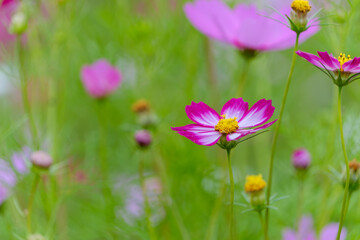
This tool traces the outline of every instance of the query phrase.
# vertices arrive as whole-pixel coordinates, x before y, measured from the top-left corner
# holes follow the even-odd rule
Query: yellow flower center
[[[226,119],[226,114],[222,115],[221,114],[222,120],[221,118],[215,127],[215,130],[218,131],[223,134],[228,134],[233,133],[239,128],[238,123],[236,120],[236,117],[232,118]]]
[[[340,64],[341,72],[343,72],[343,67],[342,69],[343,64],[351,60],[352,60],[350,55],[349,54],[346,58],[346,54],[342,53],[341,52],[338,58],[338,60]]]
[[[247,192],[255,192],[260,191],[264,189],[266,185],[266,183],[263,179],[261,174],[257,175],[250,175],[246,177],[245,190]]]
[[[311,7],[308,1],[306,0],[294,0],[291,5],[291,8],[296,12],[306,13],[310,11],[311,9]]]

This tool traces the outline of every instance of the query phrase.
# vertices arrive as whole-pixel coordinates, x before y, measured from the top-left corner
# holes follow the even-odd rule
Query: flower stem
[[[217,199],[215,203],[215,206],[212,212],[210,219],[209,227],[207,231],[205,239],[208,240],[210,240],[214,238],[214,234],[216,226],[217,226],[216,224],[220,210],[221,210],[222,203],[225,196],[226,190],[226,181],[224,180],[221,185],[220,194]]]
[[[99,144],[100,148],[98,153],[99,155],[99,159],[101,167],[102,183],[102,193],[105,201],[106,217],[108,224],[113,225],[115,217],[113,206],[113,199],[110,186],[109,185],[109,178],[108,173],[109,171],[107,155],[107,130],[106,107],[107,103],[105,98],[97,101],[97,108],[98,106],[97,112],[99,120],[100,130],[99,128],[100,134],[100,142]],[[111,230],[110,234],[115,235]]]
[[[244,90],[247,78],[249,71],[249,70],[251,59],[245,57],[243,70],[242,71],[239,82],[238,95],[240,97],[242,97]]]
[[[264,224],[264,219],[263,219],[261,211],[257,211],[258,213],[259,218],[261,225],[262,229],[264,230],[265,225]]]
[[[341,106],[341,93],[342,87],[339,87],[338,96],[338,110],[339,124],[341,140],[342,147],[346,169],[346,181],[344,195],[341,212],[337,237],[336,239],[339,240],[341,235],[342,228],[346,214],[347,208],[347,203],[349,196],[349,191],[350,173],[348,160],[345,143],[343,131],[342,117]]]
[[[39,184],[40,178],[40,177],[38,173],[35,173],[35,178],[32,187],[29,199],[27,210],[28,210],[27,219],[27,229],[29,234],[33,233],[32,232],[32,226],[31,221],[32,213],[32,209],[35,196]]]
[[[139,176],[144,202],[145,213],[146,217],[147,227],[150,237],[151,240],[153,240],[157,239],[155,233],[154,229],[151,222],[151,211],[150,207],[149,202],[147,191],[144,180],[144,162],[143,157],[140,157],[139,166]]]
[[[24,110],[29,122],[29,126],[31,134],[33,145],[36,149],[40,148],[39,147],[38,140],[36,126],[34,120],[32,116],[31,108],[29,100],[28,91],[28,82],[26,78],[26,75],[24,61],[24,56],[23,47],[21,41],[21,35],[17,37],[17,49],[18,53],[19,69],[19,74],[21,83],[21,87],[22,99]]]
[[[299,34],[297,34],[294,48],[293,53],[291,65],[288,77],[286,86],[285,88],[279,115],[274,135],[273,140],[271,151],[270,164],[268,178],[268,186],[266,198],[267,207],[265,213],[265,223],[264,232],[265,232],[264,236],[265,240],[269,239],[268,235],[269,217],[269,209],[271,192],[272,180],[275,152],[281,123],[286,103],[288,93],[295,65],[296,56],[296,52],[298,48],[299,36]]]
[[[230,239],[233,240],[234,238],[234,215],[233,211],[234,207],[234,183],[232,167],[231,162],[230,154],[231,150],[229,149],[227,149],[227,156],[229,172],[230,186]]]

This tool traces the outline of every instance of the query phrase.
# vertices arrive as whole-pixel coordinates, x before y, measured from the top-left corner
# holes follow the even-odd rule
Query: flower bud
[[[292,11],[289,18],[291,27],[292,30],[298,33],[300,33],[308,29],[307,24],[308,23],[307,14],[311,9],[311,6],[307,0],[294,0],[291,5]]]
[[[304,148],[299,148],[294,151],[292,155],[292,163],[295,168],[299,170],[306,170],[310,166],[311,160],[311,156],[309,152]]]
[[[359,162],[355,159],[349,162],[350,177],[349,186],[349,191],[352,192],[356,190],[360,187],[360,162]],[[342,181],[344,188],[346,185],[346,171],[343,171],[342,177]]]
[[[33,165],[40,168],[44,169],[48,169],[51,165],[53,161],[50,155],[43,151],[37,151],[32,153],[30,159]]]
[[[10,25],[9,30],[11,34],[21,35],[27,28],[28,24],[28,20],[26,15],[24,12],[18,11],[20,12],[17,12],[12,16]]]
[[[132,108],[133,112],[138,113],[149,112],[150,110],[150,106],[147,100],[143,99],[141,99],[137,101],[132,105]]]
[[[150,131],[144,130],[140,130],[135,133],[135,140],[139,146],[143,148],[147,147],[151,144],[152,140],[152,138],[149,132]]]
[[[266,182],[263,179],[261,174],[257,175],[250,175],[246,177],[245,190],[249,195],[250,199],[250,203],[253,208],[258,211],[261,211],[265,206],[265,195],[263,190],[266,186]]]

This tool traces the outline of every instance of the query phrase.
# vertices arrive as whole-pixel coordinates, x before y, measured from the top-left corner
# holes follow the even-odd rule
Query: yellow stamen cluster
[[[223,134],[228,134],[233,133],[239,128],[238,123],[236,120],[236,117],[232,118],[226,119],[226,114],[222,115],[221,114],[222,120],[221,118],[215,127],[215,130],[218,131]]]
[[[250,175],[246,177],[245,190],[247,192],[255,192],[260,191],[264,189],[266,185],[266,183],[263,179],[261,174],[257,175]]]
[[[298,13],[302,13],[304,14],[310,11],[311,10],[311,6],[307,0],[294,0],[291,5],[291,7],[294,11]]]
[[[137,101],[132,105],[132,108],[133,112],[137,113],[146,112],[150,110],[150,106],[148,102],[144,99],[141,99]]]
[[[342,69],[343,64],[347,62],[348,61],[352,60],[350,55],[349,54],[346,58],[346,54],[342,53],[341,52],[338,58],[339,64],[340,62],[341,71],[343,71],[343,67]]]

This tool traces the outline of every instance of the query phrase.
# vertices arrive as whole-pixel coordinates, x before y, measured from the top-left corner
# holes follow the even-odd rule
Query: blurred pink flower
[[[337,223],[333,223],[329,224],[323,228],[318,239],[316,236],[315,232],[313,228],[313,221],[312,217],[308,216],[303,216],[301,219],[300,224],[299,222],[298,232],[296,232],[290,229],[285,229],[283,232],[283,240],[317,240],[315,239],[322,240],[336,240],[338,228],[338,224]],[[341,232],[340,240],[344,240],[345,239],[347,234],[345,229]]]
[[[307,169],[309,166],[311,162],[311,156],[307,149],[303,148],[299,148],[294,151],[292,155],[292,163],[295,168],[300,169]]]
[[[11,193],[11,189],[16,185],[17,180],[16,175],[15,173],[7,162],[2,159],[0,159],[0,205],[9,197]]]
[[[184,8],[186,16],[194,26],[201,32],[209,37],[231,45],[241,50],[264,51],[268,51],[285,49],[291,47],[295,44],[296,34],[288,27],[289,23],[285,21],[277,12],[266,18],[268,14],[259,10],[253,5],[239,4],[233,9],[229,8],[226,4],[219,0],[197,0],[193,3],[187,3]],[[300,35],[300,42],[302,42],[317,32],[319,28],[315,25]],[[279,11],[284,15],[290,13],[290,4],[286,11]]]
[[[22,150],[13,154],[11,159],[12,161],[12,163],[17,172],[21,174],[25,174],[29,173],[30,157],[32,151],[31,150],[29,147],[23,147]]]
[[[192,124],[181,127],[173,127],[172,130],[176,131],[181,135],[200,145],[210,146],[217,143],[221,136],[226,136],[226,141],[234,141],[268,127],[277,121],[276,120],[259,127],[257,127],[267,122],[272,116],[275,109],[272,105],[272,101],[268,100],[262,99],[257,102],[248,110],[248,103],[244,102],[242,98],[232,98],[224,105],[221,111],[221,115],[204,103],[202,102],[197,103],[193,102],[185,108],[187,115],[195,124]]]
[[[106,97],[106,96],[114,91],[118,88],[122,81],[122,75],[120,71],[116,68],[111,65],[108,61],[104,59],[100,59],[91,65],[86,65],[82,67],[81,72],[81,78],[86,90],[92,97],[97,99]]]
[[[10,24],[12,15],[16,11],[17,7],[20,2],[17,0],[3,0],[0,6],[0,42],[5,43],[15,40],[16,36],[11,34],[8,32],[8,28]]]

